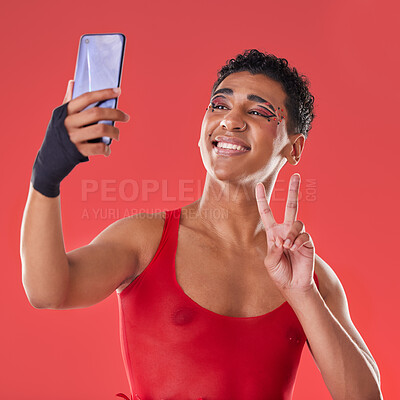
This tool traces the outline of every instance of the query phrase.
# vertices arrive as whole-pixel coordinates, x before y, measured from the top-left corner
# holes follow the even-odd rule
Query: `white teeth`
[[[241,146],[237,145],[235,145],[223,142],[218,142],[217,145],[217,147],[222,148],[226,148],[236,150],[243,151],[247,150],[247,149]]]

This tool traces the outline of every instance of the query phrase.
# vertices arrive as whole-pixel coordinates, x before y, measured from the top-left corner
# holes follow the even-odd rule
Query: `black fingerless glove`
[[[89,158],[81,154],[76,147],[71,141],[68,133],[65,127],[64,122],[67,115],[67,110],[68,102],[54,109],[51,119],[48,125],[44,140],[36,157],[32,170],[31,181],[35,189],[47,197],[57,197],[60,193],[60,183],[78,163],[89,161]]]

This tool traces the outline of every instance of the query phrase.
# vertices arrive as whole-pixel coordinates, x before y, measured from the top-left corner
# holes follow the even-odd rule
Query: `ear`
[[[286,157],[289,163],[293,165],[297,165],[300,160],[304,147],[305,143],[305,137],[304,135],[299,133],[300,134],[291,135],[289,138],[290,142],[290,146],[288,146],[288,153]]]

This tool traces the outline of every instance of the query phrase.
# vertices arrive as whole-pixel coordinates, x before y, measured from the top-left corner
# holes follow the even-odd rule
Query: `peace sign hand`
[[[282,293],[286,295],[294,291],[307,291],[314,285],[313,277],[315,258],[315,250],[313,242],[309,234],[305,232],[304,224],[296,219],[298,207],[298,196],[300,184],[300,175],[296,173],[292,175],[289,184],[289,191],[286,206],[284,224],[277,224],[267,201],[264,185],[261,182],[256,185],[256,198],[259,212],[266,232],[268,250],[264,263],[271,278]],[[288,244],[285,243],[289,240]]]

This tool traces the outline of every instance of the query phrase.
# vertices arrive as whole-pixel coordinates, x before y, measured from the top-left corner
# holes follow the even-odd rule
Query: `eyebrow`
[[[272,104],[268,101],[257,95],[253,94],[249,94],[247,97],[248,100],[261,103],[266,103],[272,108],[275,113],[276,111]],[[228,88],[221,88],[213,93],[212,98],[216,95],[219,94],[226,94],[232,96],[234,92],[233,91],[232,89]]]

